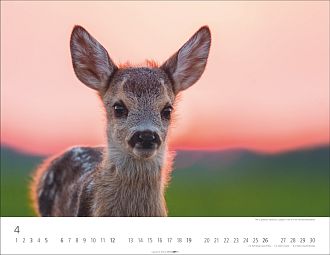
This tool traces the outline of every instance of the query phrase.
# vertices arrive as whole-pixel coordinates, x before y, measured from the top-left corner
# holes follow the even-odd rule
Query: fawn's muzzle
[[[148,150],[152,150],[156,149],[160,146],[161,142],[159,135],[155,132],[150,131],[148,130],[144,131],[139,131],[135,132],[128,142],[131,147],[134,148]]]

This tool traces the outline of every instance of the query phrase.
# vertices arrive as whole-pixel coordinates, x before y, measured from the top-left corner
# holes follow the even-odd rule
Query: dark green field
[[[166,198],[170,216],[330,216],[329,207],[329,146],[309,149],[274,155],[263,155],[241,150],[212,152],[198,151],[178,151],[171,183],[167,191]],[[25,155],[5,147],[1,147],[1,216],[34,216],[33,212],[29,206],[28,193],[28,184],[32,170],[41,162],[42,158],[29,155]]]

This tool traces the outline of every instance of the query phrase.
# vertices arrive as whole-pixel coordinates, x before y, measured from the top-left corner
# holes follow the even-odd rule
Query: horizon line
[[[199,148],[195,147],[195,148],[182,147],[170,148],[169,151],[172,152],[188,151],[193,152],[201,152],[201,151],[210,153],[221,152],[233,152],[244,151],[253,153],[261,155],[278,155],[297,151],[312,150],[322,148],[330,148],[330,142],[328,143],[323,143],[311,145],[302,146],[294,148],[290,148],[276,151],[263,150],[259,149],[255,149],[242,146],[242,147],[210,148]],[[0,144],[1,150],[4,148],[10,149],[19,153],[24,154],[30,156],[44,157],[48,157],[59,154],[65,151],[70,148],[82,146],[80,147],[100,147],[105,146],[104,144],[94,145],[81,144],[69,146],[65,149],[52,153],[37,153],[31,152],[27,150],[1,142]]]

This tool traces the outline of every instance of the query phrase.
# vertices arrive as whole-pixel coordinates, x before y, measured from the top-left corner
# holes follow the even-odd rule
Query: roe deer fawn
[[[84,29],[80,26],[75,26],[71,35],[70,45],[73,67],[76,75],[80,81],[97,92],[103,103],[106,112],[107,122],[107,145],[103,147],[74,147],[44,163],[35,173],[31,189],[32,196],[36,212],[42,216],[167,216],[167,210],[164,195],[164,190],[167,184],[172,164],[172,158],[167,151],[167,135],[176,96],[181,91],[186,89],[192,85],[201,77],[207,62],[211,41],[210,29],[206,26],[201,27],[178,51],[159,67],[153,62],[148,62],[145,67],[123,66],[116,66],[103,46]]]

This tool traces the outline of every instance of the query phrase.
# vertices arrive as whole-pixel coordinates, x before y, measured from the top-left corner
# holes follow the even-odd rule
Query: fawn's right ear
[[[79,26],[75,26],[73,30],[71,35],[70,46],[72,61],[75,73],[79,80],[89,87],[96,90],[101,91],[107,87],[110,76],[114,73],[117,68],[116,66],[110,58],[107,52],[103,46],[86,31],[83,27]]]
[[[203,26],[173,55],[164,63],[161,67],[172,79],[174,83],[174,89],[175,95],[181,91],[186,89],[194,84],[201,76],[204,71],[207,61],[209,53],[211,41],[211,34],[209,29],[207,26]]]

